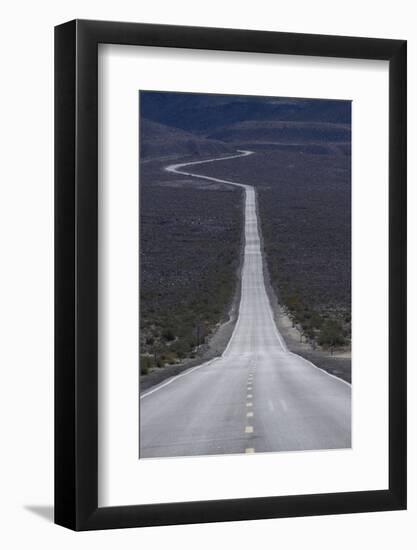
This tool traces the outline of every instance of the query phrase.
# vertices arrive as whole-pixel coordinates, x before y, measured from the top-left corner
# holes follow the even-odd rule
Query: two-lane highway
[[[221,161],[250,155],[250,151],[239,151],[237,155],[168,166],[167,171],[192,177],[242,187],[245,193],[245,243],[242,276],[241,296],[238,319],[230,342],[221,357],[184,372],[147,391],[141,396],[140,417],[140,458],[178,456],[344,448],[351,447],[351,385],[329,374],[289,351],[275,324],[264,281],[262,254],[259,235],[255,191],[252,186],[193,173],[183,168],[210,162]]]

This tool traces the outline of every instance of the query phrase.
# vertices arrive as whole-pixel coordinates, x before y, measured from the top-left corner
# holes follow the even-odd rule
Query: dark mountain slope
[[[144,160],[152,158],[172,158],[190,156],[213,156],[225,154],[236,151],[233,147],[218,141],[186,132],[182,130],[157,123],[142,118],[140,128],[140,158]]]
[[[208,138],[224,141],[239,147],[244,146],[275,145],[295,147],[308,146],[309,152],[323,153],[332,151],[337,152],[338,147],[350,142],[350,127],[344,124],[290,121],[247,121],[221,128],[210,134]],[[319,146],[316,152],[312,146]]]
[[[141,116],[150,120],[189,131],[204,134],[211,132],[218,128],[243,121],[257,120],[284,121],[315,121],[342,124],[350,124],[351,116],[351,105],[349,101],[283,98],[182,93],[170,92],[141,92],[140,97]]]

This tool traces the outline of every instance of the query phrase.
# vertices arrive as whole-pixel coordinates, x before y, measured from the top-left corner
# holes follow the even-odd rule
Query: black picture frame
[[[406,41],[227,29],[204,28],[96,21],[74,20],[55,27],[55,509],[55,523],[76,530],[87,530],[177,524],[394,510],[406,509]],[[98,316],[98,45],[106,43],[215,50],[381,60],[389,60],[389,489],[329,494],[319,494],[111,507],[98,507],[98,352],[97,348]]]

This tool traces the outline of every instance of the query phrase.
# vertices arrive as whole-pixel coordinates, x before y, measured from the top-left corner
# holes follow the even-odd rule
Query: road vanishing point
[[[241,283],[241,294],[238,317],[231,339],[221,356],[184,372],[153,387],[141,395],[140,412],[140,458],[311,450],[351,448],[351,385],[315,366],[300,356],[289,351],[275,324],[270,302],[265,287],[255,192],[253,186],[192,173],[192,165],[221,161],[250,155],[251,151],[239,151],[235,155],[207,160],[171,165],[165,168],[169,172],[244,188],[245,198],[245,241]]]

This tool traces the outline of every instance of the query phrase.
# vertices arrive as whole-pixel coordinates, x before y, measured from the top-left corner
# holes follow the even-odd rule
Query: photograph
[[[149,458],[343,449],[351,448],[351,100],[344,100],[228,95],[140,90],[139,95],[140,338],[139,459]]]

